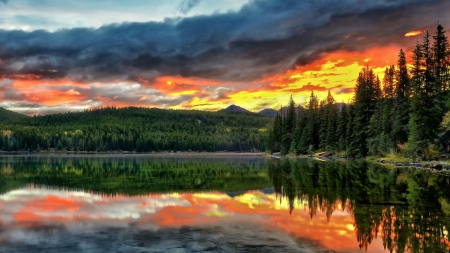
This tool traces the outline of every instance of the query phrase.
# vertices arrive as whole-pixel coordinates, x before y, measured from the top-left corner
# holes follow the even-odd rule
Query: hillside
[[[269,108],[265,108],[267,109],[263,109],[257,113],[265,116],[275,118],[278,112],[279,111]]]
[[[232,104],[233,105],[231,105],[224,109],[218,110],[218,112],[246,112],[251,113],[250,111],[242,107]]]
[[[22,118],[13,125],[5,125],[2,130],[11,130],[14,134],[0,138],[0,150],[62,150],[85,151],[135,151],[139,152],[166,151],[250,151],[264,151],[266,146],[266,132],[273,122],[271,118],[256,114],[219,113],[189,110],[171,110],[130,107],[126,108],[109,108],[97,109],[81,112],[74,112]]]
[[[28,118],[28,116],[15,112],[0,107],[0,122],[3,123],[9,123],[17,121],[23,119]]]

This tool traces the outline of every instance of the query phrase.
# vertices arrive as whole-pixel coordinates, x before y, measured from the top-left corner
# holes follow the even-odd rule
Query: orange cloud
[[[367,66],[373,68],[376,74],[383,78],[385,67],[397,63],[397,56],[400,48],[396,45],[387,45],[383,47],[373,48],[359,52],[350,52],[343,50],[322,54],[320,58],[304,66],[298,66],[283,73],[247,82],[226,82],[218,80],[192,77],[170,76],[162,76],[150,79],[140,77],[128,82],[96,83],[92,84],[76,82],[64,79],[58,80],[43,80],[36,76],[15,76],[13,88],[22,96],[16,95],[15,101],[24,100],[48,106],[54,106],[68,104],[76,104],[85,101],[92,101],[82,106],[115,106],[119,107],[128,106],[162,107],[178,109],[219,110],[231,104],[237,104],[243,107],[257,111],[268,107],[275,108],[286,105],[292,95],[297,104],[307,103],[311,90],[321,99],[325,98],[330,88],[337,102],[347,102],[351,100],[356,79],[360,71]],[[130,89],[126,88],[126,84],[135,88]],[[138,88],[133,86],[141,84]],[[102,90],[107,90],[106,95]],[[114,93],[112,89],[118,89]],[[91,89],[97,88],[95,92]]]
[[[321,91],[327,91],[328,89],[322,86],[318,85],[313,85],[309,83],[307,85],[303,85],[303,86],[299,88],[295,88],[285,89],[282,91],[295,93],[302,92]]]
[[[0,222],[4,223],[3,218],[13,214],[13,224],[33,224],[33,226],[50,222],[65,223],[84,221],[94,222],[98,220],[101,225],[105,219],[120,224],[121,220],[125,224],[132,222],[136,224],[154,224],[160,227],[190,225],[200,226],[206,223],[225,222],[237,220],[251,222],[283,230],[296,237],[316,242],[328,248],[344,252],[359,251],[359,244],[355,235],[355,221],[351,213],[346,210],[350,209],[349,203],[325,203],[320,207],[311,207],[306,200],[294,199],[295,209],[290,211],[291,205],[285,197],[281,199],[275,194],[267,194],[257,191],[249,191],[233,198],[221,192],[175,194],[154,194],[143,196],[126,196],[120,195],[114,196],[98,195],[90,193],[65,192],[54,190],[43,191],[40,195],[34,194],[32,187],[24,190],[14,191],[2,199],[2,205],[11,207],[0,211]],[[370,251],[378,252],[384,250],[381,232],[377,233],[378,238],[368,246]],[[4,226],[11,226],[10,221]],[[31,195],[26,195],[29,190]],[[118,207],[121,211],[117,212]]]
[[[63,91],[48,89],[44,89],[37,93],[31,93],[25,94],[25,96],[26,100],[34,102],[38,102],[43,104],[45,105],[52,106],[71,101],[81,101],[87,99],[87,96],[80,95],[80,93],[75,91],[71,89],[67,91]]]
[[[415,31],[411,31],[404,34],[406,35],[403,36],[407,37],[411,37],[419,35],[424,32],[420,30],[413,30]]]
[[[189,78],[178,76],[162,76],[158,77],[153,81],[146,80],[141,78],[137,80],[147,87],[150,87],[159,91],[165,94],[176,93],[185,92],[183,91],[190,90],[201,91],[203,87],[210,86],[220,86],[221,82],[217,81],[200,78]]]

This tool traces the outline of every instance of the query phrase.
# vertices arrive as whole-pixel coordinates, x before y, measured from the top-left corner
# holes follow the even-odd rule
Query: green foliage
[[[450,130],[450,111],[447,111],[443,118],[443,120],[441,124],[441,127],[445,129],[446,130]]]
[[[61,113],[44,116],[28,117],[18,121],[14,124],[7,124],[0,130],[10,130],[12,134],[3,134],[0,149],[10,151],[29,150],[33,151],[38,149],[45,150],[78,151],[89,151],[93,152],[106,151],[134,151],[138,152],[167,151],[262,151],[266,149],[267,129],[271,122],[271,118],[252,113],[210,112],[182,110],[174,110],[152,109],[132,107],[118,109],[112,107],[106,108],[89,110],[82,112]]]
[[[9,110],[3,109],[5,108],[0,107],[0,123],[1,123],[5,124],[14,122],[19,121],[23,119],[28,118],[28,116],[18,113]]]
[[[291,96],[287,109],[286,115],[283,118],[283,127],[281,143],[282,145],[281,153],[286,155],[289,151],[291,147],[291,143],[293,139],[296,117],[295,107],[295,103],[293,100],[292,96]]]
[[[439,24],[436,29],[436,35],[431,37],[430,33],[426,31],[422,44],[417,44],[413,52],[412,70],[408,70],[405,53],[401,49],[398,55],[398,65],[386,68],[382,82],[382,88],[380,80],[368,66],[359,73],[354,91],[353,104],[345,105],[339,111],[330,90],[326,99],[320,102],[316,95],[312,91],[308,105],[298,110],[297,115],[292,116],[292,108],[289,117],[283,115],[281,120],[287,122],[289,126],[284,126],[284,136],[275,138],[275,143],[284,142],[284,154],[288,150],[292,153],[298,154],[316,150],[346,152],[349,157],[364,157],[368,155],[384,156],[390,153],[406,152],[414,158],[431,159],[436,156],[436,150],[443,150],[440,145],[450,151],[450,132],[446,131],[445,127],[450,124],[443,114],[450,109],[450,47],[443,27]],[[293,132],[292,117],[297,119]],[[291,97],[290,104],[294,104]],[[444,128],[442,132],[440,127]]]

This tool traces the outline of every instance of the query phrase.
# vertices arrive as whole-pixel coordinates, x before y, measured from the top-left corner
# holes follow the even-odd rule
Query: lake
[[[322,161],[310,159],[277,159],[248,155],[143,155],[115,157],[109,156],[32,155],[26,156],[0,156],[0,252],[179,252],[449,252],[448,229],[450,225],[450,176],[422,169],[389,169],[360,161]]]

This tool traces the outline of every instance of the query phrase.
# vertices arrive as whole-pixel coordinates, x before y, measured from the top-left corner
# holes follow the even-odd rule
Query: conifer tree
[[[347,125],[349,121],[348,116],[348,108],[345,102],[342,106],[341,110],[339,112],[337,122],[336,136],[336,140],[338,141],[337,145],[337,149],[341,151],[345,151],[347,144]]]
[[[296,125],[294,131],[294,136],[291,144],[290,153],[298,154],[301,153],[305,153],[303,152],[307,151],[302,149],[301,139],[303,131],[305,127],[307,119],[306,118],[306,114],[304,109],[300,106],[298,106],[297,109]]]
[[[424,41],[421,47],[417,46],[413,53],[414,64],[413,69],[412,83],[414,84],[416,92],[415,93],[411,100],[411,112],[408,126],[409,132],[407,147],[410,155],[424,159],[430,159],[430,144],[432,144],[437,136],[437,131],[442,118],[442,111],[435,99],[436,95],[435,93],[440,90],[434,81],[433,70],[433,62],[430,44],[430,36],[427,30],[423,39]]]
[[[409,101],[410,87],[410,81],[405,54],[401,49],[398,56],[398,69],[396,73],[395,97],[394,102],[394,110],[392,130],[392,140],[394,145],[406,143],[408,138],[408,125],[410,109]]]
[[[273,132],[272,137],[273,138],[271,142],[271,144],[274,146],[271,146],[273,152],[278,152],[281,150],[282,130],[282,119],[280,113],[281,112],[277,112],[276,116],[274,120],[274,123],[272,131]]]
[[[324,150],[326,148],[327,144],[326,140],[327,132],[327,128],[328,124],[327,119],[328,121],[326,110],[326,100],[322,100],[320,103],[319,108],[319,112],[318,110],[319,116],[319,122],[318,120],[319,126],[319,138],[318,142],[319,148],[320,149]]]
[[[394,116],[394,107],[395,87],[394,83],[395,77],[395,66],[391,66],[385,70],[385,74],[383,80],[383,96],[381,104],[382,109],[381,116],[381,128],[380,141],[378,149],[381,154],[384,153],[389,152],[390,150],[395,148],[395,142],[392,135]]]
[[[428,30],[427,30],[423,38],[423,43],[421,46],[422,53],[424,61],[422,63],[423,73],[424,91],[427,95],[431,95],[440,90],[439,87],[436,86],[434,74],[434,62],[430,39],[431,36]]]
[[[446,91],[449,87],[449,67],[450,62],[448,61],[450,46],[449,48],[449,43],[447,38],[445,35],[445,31],[441,24],[438,24],[436,28],[436,33],[433,37],[434,41],[432,47],[433,58],[434,68],[434,76],[436,84],[435,85],[439,90]]]
[[[332,95],[330,90],[329,89],[328,94],[326,100],[326,107],[327,121],[326,140],[326,144],[325,148],[328,150],[336,150],[337,148],[337,141],[336,137],[337,123],[338,109],[334,98]]]
[[[318,148],[315,141],[318,139],[318,132],[317,115],[319,104],[318,98],[313,91],[311,93],[307,111],[306,112],[306,117],[307,121],[303,130],[301,139],[300,144],[305,151],[311,151],[310,148],[314,150]]]
[[[349,155],[352,156],[363,157],[367,155],[368,151],[367,145],[366,143],[368,135],[368,126],[371,118],[375,111],[377,99],[380,99],[381,92],[379,79],[374,75],[373,70],[367,67],[359,74],[355,88],[354,103],[354,115],[353,122],[354,126],[353,128],[350,146],[351,146]]]
[[[422,68],[423,56],[421,48],[421,45],[417,42],[415,47],[413,51],[413,66],[411,70],[411,90],[410,88],[411,93],[415,96],[419,95],[420,93],[424,91],[423,79],[423,74],[424,72]]]
[[[355,125],[354,127],[355,115],[355,108],[353,104],[348,105],[348,120],[346,132],[346,149],[345,149],[347,156],[354,156],[358,151],[358,149],[356,139],[357,136],[354,134]]]
[[[295,103],[291,95],[290,100],[287,109],[286,116],[284,117],[282,143],[282,148],[281,152],[284,154],[288,153],[290,149],[293,136],[293,134],[295,127]]]

